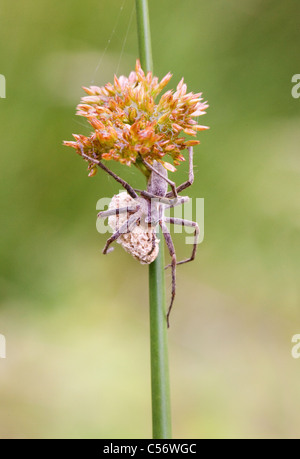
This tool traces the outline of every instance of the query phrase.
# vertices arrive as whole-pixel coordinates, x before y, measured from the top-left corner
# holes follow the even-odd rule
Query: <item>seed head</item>
[[[199,140],[188,140],[183,134],[195,137],[197,132],[209,128],[198,124],[193,118],[203,115],[208,106],[206,102],[202,102],[201,94],[187,93],[187,87],[183,79],[178,84],[175,92],[171,90],[165,92],[157,102],[158,96],[173,76],[169,72],[160,82],[150,71],[145,75],[137,59],[135,71],[131,72],[129,76],[114,77],[114,84],[109,83],[102,87],[94,86],[83,88],[87,94],[77,107],[77,115],[86,117],[93,130],[89,136],[72,134],[76,141],[65,141],[64,145],[75,148],[79,155],[85,154],[97,160],[114,160],[129,166],[136,163],[140,155],[151,164],[156,160],[162,163],[167,169],[172,171],[176,170],[174,166],[166,161],[166,156],[171,157],[175,166],[185,159],[181,152],[189,146],[200,144]],[[85,158],[89,165],[90,176],[94,175],[97,170],[96,166]]]

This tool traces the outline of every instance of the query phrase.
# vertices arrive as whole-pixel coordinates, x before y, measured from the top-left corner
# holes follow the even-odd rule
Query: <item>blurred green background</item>
[[[71,133],[88,133],[84,120],[75,116],[75,107],[83,93],[81,86],[111,82],[114,73],[128,75],[138,56],[134,0],[39,1],[3,1],[0,7],[0,73],[6,76],[7,96],[0,100],[1,123],[0,128],[1,149],[0,332],[7,337],[7,359],[0,361],[0,438],[135,438],[151,437],[147,267],[136,262],[118,246],[107,258],[100,254],[107,236],[96,233],[96,203],[99,198],[115,194],[120,188],[101,171],[93,178],[88,178],[85,163],[61,142],[71,139]],[[195,149],[196,179],[189,196],[205,198],[205,237],[195,262],[178,268],[177,297],[171,319],[169,343],[174,438],[282,438],[300,437],[300,361],[291,358],[292,336],[300,332],[299,301],[299,187],[300,99],[291,98],[292,76],[300,71],[299,53],[300,35],[300,2],[291,0],[211,0],[207,2],[196,0],[150,0],[154,71],[160,78],[170,71],[174,74],[170,88],[184,76],[190,91],[202,91],[211,106],[201,121],[212,128],[199,136],[202,144]],[[143,179],[135,169],[110,165],[133,184],[141,185]],[[184,245],[184,236],[175,236],[178,256],[183,257],[191,248]],[[178,183],[186,179],[186,163],[173,176]],[[169,293],[171,279],[168,272],[166,286]]]

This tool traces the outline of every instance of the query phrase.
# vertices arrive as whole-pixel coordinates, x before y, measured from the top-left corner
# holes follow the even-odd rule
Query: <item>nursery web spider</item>
[[[176,265],[182,264],[194,260],[197,248],[199,233],[199,228],[196,222],[178,218],[169,218],[164,216],[164,209],[171,208],[189,201],[189,196],[178,197],[179,193],[191,186],[194,180],[193,163],[193,148],[189,146],[189,177],[187,181],[177,187],[174,182],[168,179],[167,171],[162,164],[156,161],[151,165],[140,156],[140,160],[149,171],[150,175],[146,191],[135,189],[120,177],[105,166],[102,162],[91,157],[85,154],[82,147],[81,151],[82,157],[97,165],[115,179],[128,193],[135,200],[136,204],[131,207],[123,207],[100,212],[98,215],[102,219],[114,214],[128,213],[129,217],[126,221],[107,241],[103,250],[103,254],[107,254],[114,249],[109,246],[123,234],[130,232],[138,224],[143,223],[156,230],[158,225],[161,227],[163,235],[171,257],[171,263],[165,267],[172,267],[172,285],[171,300],[168,309],[166,319],[169,328],[169,318],[175,296],[176,286]],[[194,228],[194,242],[192,252],[190,257],[181,261],[177,262],[174,245],[166,223]],[[155,231],[154,234],[151,253],[154,249],[155,245]],[[168,184],[172,188],[168,193]]]

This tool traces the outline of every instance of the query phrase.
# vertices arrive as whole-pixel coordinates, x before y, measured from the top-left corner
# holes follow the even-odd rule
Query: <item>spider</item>
[[[172,267],[172,287],[170,303],[166,315],[167,325],[169,329],[169,319],[174,301],[176,289],[176,265],[183,264],[194,260],[196,253],[199,235],[199,228],[196,222],[178,218],[169,218],[164,216],[164,209],[171,208],[182,204],[190,200],[188,196],[179,197],[178,194],[193,184],[194,179],[193,164],[193,148],[189,146],[189,176],[187,181],[177,187],[174,182],[168,179],[167,171],[161,163],[154,161],[152,165],[145,161],[140,154],[140,159],[150,173],[147,190],[139,190],[135,189],[120,177],[110,170],[100,161],[91,157],[84,153],[82,146],[81,153],[84,158],[97,165],[115,179],[128,193],[135,201],[133,205],[100,212],[97,217],[104,218],[126,212],[129,217],[112,235],[107,241],[103,250],[103,254],[107,254],[114,249],[109,246],[123,234],[131,232],[134,227],[140,224],[144,224],[153,229],[152,247],[150,253],[154,250],[156,242],[155,234],[158,225],[160,226],[171,258],[171,263],[166,268]],[[166,223],[194,228],[194,242],[192,252],[189,258],[177,262],[174,245]],[[172,189],[168,193],[168,184]]]

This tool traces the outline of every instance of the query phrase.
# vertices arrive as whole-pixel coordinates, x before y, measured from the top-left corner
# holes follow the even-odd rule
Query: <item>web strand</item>
[[[112,39],[115,34],[116,30],[118,26],[121,15],[123,11],[126,0],[123,0],[123,2],[121,6],[115,23],[113,29],[109,38],[106,46],[100,58],[93,75],[93,80],[92,78],[91,84],[94,84],[95,78],[98,71],[102,63],[104,57],[110,45]]]
[[[126,33],[124,38],[122,47],[119,59],[118,64],[116,71],[116,75],[118,75],[120,65],[122,57],[123,57],[124,51],[131,26],[133,18],[135,11],[135,6],[133,5],[130,17],[129,22]]]

